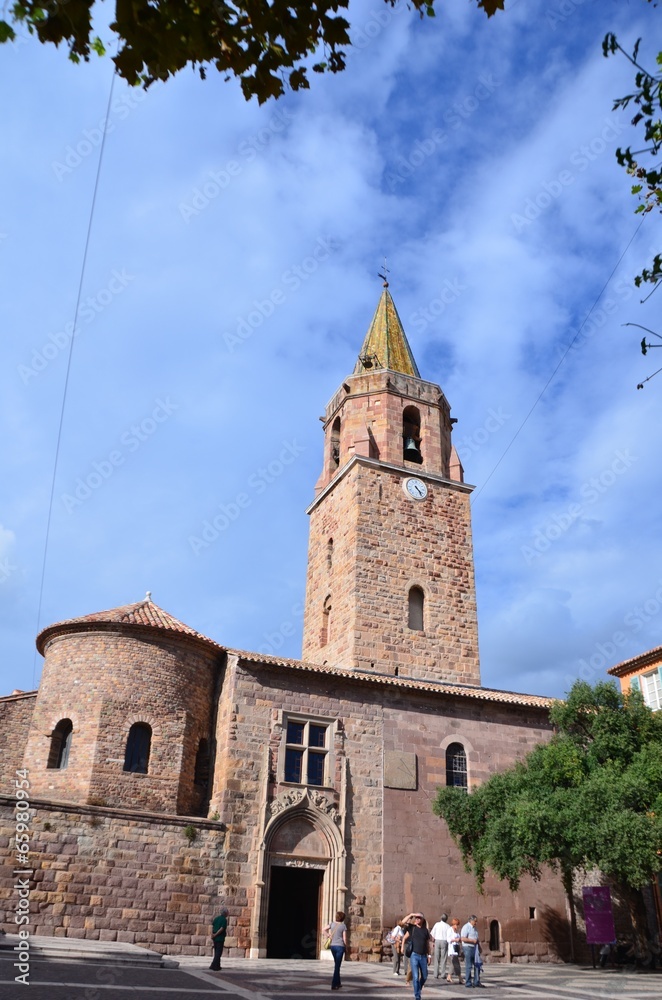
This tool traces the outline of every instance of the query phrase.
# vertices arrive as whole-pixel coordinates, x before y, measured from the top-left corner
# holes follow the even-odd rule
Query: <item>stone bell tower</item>
[[[472,487],[464,484],[462,467],[451,442],[450,406],[439,386],[421,378],[386,282],[353,372],[342,384],[325,409],[323,470],[316,486],[316,497],[308,509],[310,524],[307,586],[302,657],[306,661],[406,677],[480,685],[475,590],[469,500]]]

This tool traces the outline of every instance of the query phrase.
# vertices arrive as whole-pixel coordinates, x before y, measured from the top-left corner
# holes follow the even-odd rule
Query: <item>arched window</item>
[[[332,538],[330,538],[327,543],[327,568],[330,572],[332,570],[333,562],[333,550],[334,544]]]
[[[459,743],[451,743],[446,750],[446,782],[448,787],[454,787],[467,790],[467,762],[466,753],[463,745]]]
[[[152,731],[150,726],[145,723],[136,723],[131,726],[127,740],[125,754],[124,771],[135,773],[148,773]]]
[[[422,465],[423,459],[421,451],[421,435],[420,414],[417,408],[411,406],[405,408],[403,412],[403,456],[404,460],[417,463]]]
[[[72,723],[70,719],[63,719],[58,722],[51,735],[51,742],[47,764],[47,769],[63,769],[67,767],[71,747],[73,727]]]
[[[490,922],[490,928],[489,949],[492,951],[500,951],[500,929],[498,920],[495,919]]]
[[[322,616],[322,623],[320,639],[320,646],[325,646],[329,640],[330,630],[331,599],[331,595],[327,595],[324,601]]]
[[[209,745],[207,739],[202,738],[199,743],[195,761],[194,780],[194,784],[202,788],[206,789],[209,781],[210,759]]]
[[[340,417],[336,417],[333,423],[331,433],[331,452],[332,468],[338,468],[340,463],[340,436],[341,424]]]
[[[413,586],[409,591],[408,606],[408,627],[413,630],[423,631],[424,627],[424,593],[421,587],[417,586]]]

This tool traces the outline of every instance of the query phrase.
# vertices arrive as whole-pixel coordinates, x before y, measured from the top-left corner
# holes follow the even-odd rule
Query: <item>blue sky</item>
[[[423,377],[441,384],[457,419],[455,442],[475,492],[472,506],[483,684],[560,697],[580,673],[595,682],[615,663],[661,643],[662,595],[659,435],[662,375],[638,393],[635,386],[656,369],[656,351],[642,358],[635,322],[660,330],[656,296],[643,305],[631,279],[660,245],[660,216],[639,217],[614,151],[629,142],[628,114],[612,111],[612,99],[630,90],[633,79],[624,58],[603,59],[600,41],[612,29],[627,46],[642,34],[641,60],[654,64],[656,12],[641,0],[530,0],[491,20],[462,0],[445,0],[434,22],[372,0],[351,0],[355,42],[345,74],[313,79],[311,88],[262,107],[244,102],[237,84],[188,72],[143,94],[112,80],[108,59],[73,67],[64,54],[27,38],[0,50],[4,91],[0,250],[2,297],[0,543],[1,693],[35,687],[42,669],[34,634],[52,622],[140,600],[149,589],[158,605],[224,645],[299,657],[308,527],[305,512],[321,467],[323,407],[352,367],[381,292],[378,271],[387,255],[391,289]],[[53,473],[70,338],[109,97],[108,131],[90,233],[54,488]],[[228,527],[201,545],[195,541],[220,510]],[[53,494],[41,609],[39,599],[51,489]],[[250,499],[234,516],[236,496]]]

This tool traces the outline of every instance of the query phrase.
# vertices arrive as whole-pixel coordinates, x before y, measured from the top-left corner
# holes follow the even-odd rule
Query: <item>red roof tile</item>
[[[152,627],[160,631],[173,632],[193,638],[219,650],[225,650],[246,662],[286,668],[309,673],[322,674],[357,682],[417,691],[537,708],[548,709],[554,700],[546,697],[491,689],[475,686],[383,675],[322,664],[307,663],[299,660],[275,657],[266,657],[256,653],[224,647],[178,620],[153,603],[149,597],[142,601],[108,610],[60,622],[47,627],[37,637],[38,650],[43,654],[45,642],[54,634],[71,626],[118,624]]]
[[[337,667],[327,664],[314,664],[292,659],[273,657],[268,658],[255,653],[237,650],[227,649],[228,653],[236,655],[243,661],[284,667],[297,670],[340,677],[359,682],[439,694],[443,694],[480,700],[547,709],[556,701],[551,698],[492,689],[475,686],[383,675]]]
[[[53,634],[66,627],[99,624],[122,624],[152,627],[160,631],[173,632],[193,638],[220,649],[217,643],[175,618],[155,604],[149,595],[142,601],[72,619],[65,620],[49,626],[41,631],[37,637],[37,647],[42,654],[46,640]]]
[[[621,677],[627,674],[654,664],[662,660],[662,645],[620,663],[608,669],[607,673],[613,676]]]

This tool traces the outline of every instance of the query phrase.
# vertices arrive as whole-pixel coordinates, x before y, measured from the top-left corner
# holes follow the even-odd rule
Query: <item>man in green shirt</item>
[[[214,952],[212,964],[210,966],[210,970],[217,971],[221,969],[221,958],[224,946],[227,929],[228,910],[224,907],[218,915],[214,917],[212,924],[212,940]]]

